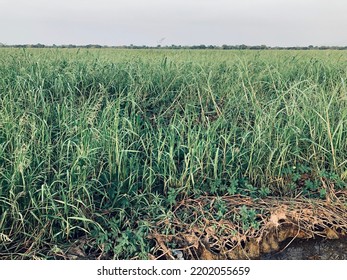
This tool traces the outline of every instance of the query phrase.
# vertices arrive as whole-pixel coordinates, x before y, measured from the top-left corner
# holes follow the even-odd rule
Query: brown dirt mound
[[[157,242],[155,249],[149,257],[153,259],[177,259],[177,252],[183,253],[185,259],[257,259],[261,255],[279,250],[280,243],[289,238],[293,240],[297,238],[308,239],[318,236],[330,239],[337,239],[347,235],[347,191],[341,192],[331,195],[326,200],[316,199],[305,199],[275,198],[257,199],[241,196],[233,196],[215,197],[207,196],[196,199],[186,199],[179,202],[167,219],[157,224],[149,237]]]

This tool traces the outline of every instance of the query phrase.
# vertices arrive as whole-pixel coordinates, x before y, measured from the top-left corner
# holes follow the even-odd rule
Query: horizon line
[[[216,45],[210,44],[197,44],[185,45],[179,44],[163,45],[159,44],[155,45],[137,44],[112,45],[104,44],[93,43],[83,44],[75,44],[71,43],[63,44],[58,44],[28,43],[17,43],[13,44],[3,43],[0,42],[0,47],[17,47],[50,48],[110,48],[153,48],[151,49],[160,48],[166,49],[164,48],[195,49],[286,49],[290,48],[305,49],[317,49],[321,48],[328,49],[347,49],[347,45],[313,45],[311,44],[307,45],[275,46],[269,46],[265,44],[250,45],[244,44],[221,44]]]

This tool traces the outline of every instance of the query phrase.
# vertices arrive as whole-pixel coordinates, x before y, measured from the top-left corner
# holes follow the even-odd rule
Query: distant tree
[[[244,49],[248,49],[248,46],[244,44],[241,45],[240,46],[239,44],[238,49],[242,49],[243,50]]]
[[[260,46],[261,49],[268,49],[268,47],[267,46],[263,44],[263,45]]]
[[[38,43],[32,47],[36,48],[45,48],[45,45],[40,43]]]

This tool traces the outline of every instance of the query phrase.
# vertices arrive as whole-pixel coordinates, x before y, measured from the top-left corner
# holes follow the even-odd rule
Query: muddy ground
[[[347,238],[339,239],[335,240],[331,240],[320,238],[315,239],[303,240],[294,240],[290,239],[282,242],[280,251],[274,253],[262,255],[259,259],[266,260],[347,260]]]

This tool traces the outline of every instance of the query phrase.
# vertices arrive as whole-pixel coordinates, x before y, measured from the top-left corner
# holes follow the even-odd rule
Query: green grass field
[[[318,199],[325,199],[328,191],[322,182],[330,181],[336,191],[347,188],[347,51],[298,51],[146,50],[6,49],[0,49],[0,258],[60,258],[75,242],[83,242],[84,253],[91,256],[103,254],[106,258],[125,259],[146,259],[155,244],[146,237],[158,222],[168,220],[176,203],[187,198],[197,198],[208,195],[217,197],[241,194],[255,199],[268,197]]]

